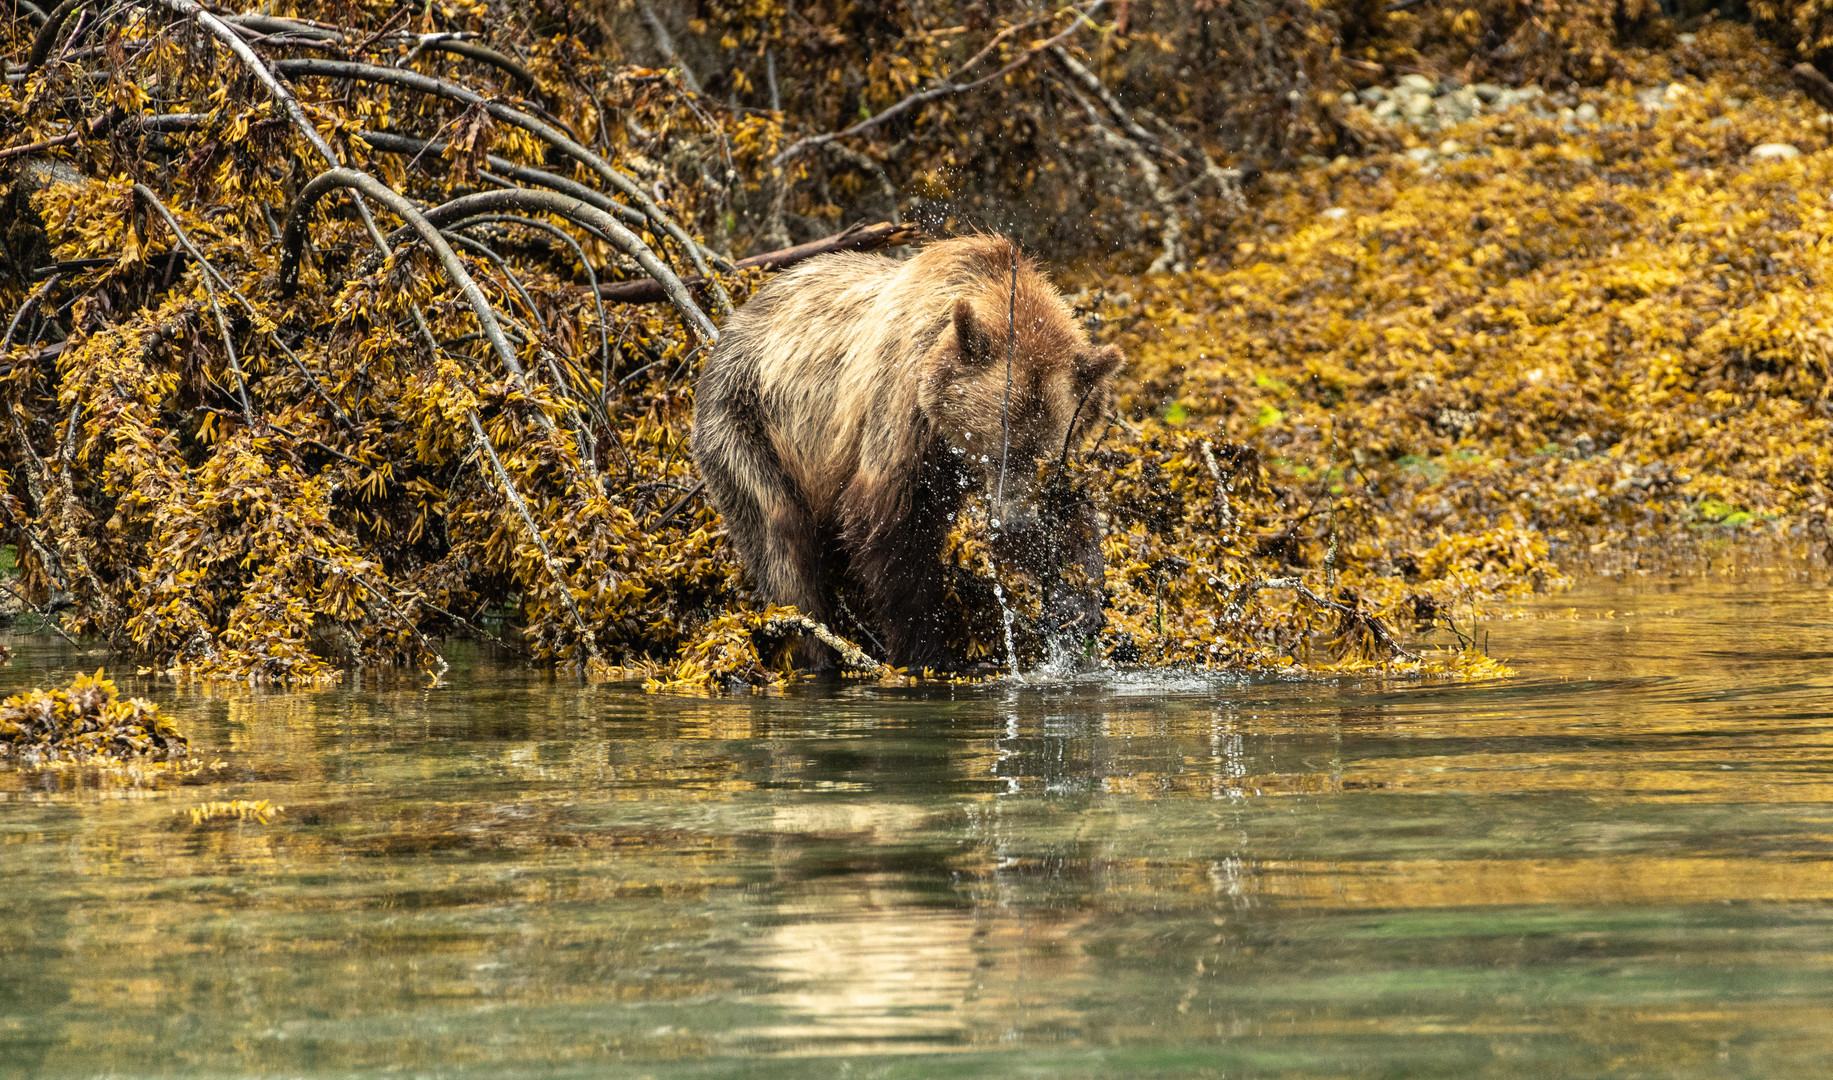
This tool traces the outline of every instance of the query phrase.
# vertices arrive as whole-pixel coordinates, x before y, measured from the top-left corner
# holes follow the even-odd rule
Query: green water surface
[[[400,682],[295,694],[122,681],[179,717],[207,767],[195,773],[0,772],[0,1077],[1812,1077],[1833,1076],[1833,610],[1822,583],[1789,576],[1598,581],[1486,629],[1520,676],[1479,686],[1143,674],[955,688],[808,688],[777,697],[681,698],[580,683],[458,650],[446,686]],[[32,637],[0,677],[6,688],[55,683],[101,659]],[[271,821],[193,821],[193,807],[238,798],[284,806]]]

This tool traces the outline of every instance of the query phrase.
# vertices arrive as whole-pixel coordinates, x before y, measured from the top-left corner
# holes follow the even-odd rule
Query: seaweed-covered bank
[[[1125,13],[1094,6],[935,38],[922,63],[957,72],[997,62],[998,82],[949,81],[936,95],[872,88],[851,124],[709,96],[685,52],[669,69],[641,68],[586,21],[492,20],[490,5],[428,7],[410,28],[383,5],[352,5],[349,26],[163,1],[6,24],[20,68],[8,76],[0,181],[12,218],[0,291],[7,306],[4,510],[29,605],[172,675],[308,684],[377,665],[440,667],[441,640],[474,636],[531,658],[676,688],[779,682],[774,645],[795,616],[759,610],[685,455],[693,371],[722,314],[786,257],[733,258],[820,231],[892,173],[808,162],[813,149],[878,144],[909,116],[911,145],[941,155],[943,123],[978,123],[1003,100],[1042,126],[972,150],[1009,163],[1044,130],[1119,140],[1100,163],[1045,157],[1090,191],[1151,193],[1120,215],[1083,208],[1129,241],[1118,253],[1063,262],[1098,336],[1126,351],[1120,407],[1054,478],[1096,502],[1106,522],[1107,659],[1115,663],[1484,674],[1496,670],[1468,634],[1473,615],[1560,580],[1562,559],[1626,553],[1709,529],[1824,535],[1826,502],[1825,115],[1779,51],[1745,26],[1711,22],[1656,49],[1610,46],[1584,83],[1541,68],[1411,83],[1390,78],[1404,34],[1332,74],[1277,149],[1201,145],[1191,123],[1122,100],[1149,87]],[[1042,659],[1035,589],[991,560],[982,517],[967,514],[949,545],[958,653],[1026,666]],[[968,228],[996,185],[939,198],[959,154],[887,209],[924,209],[933,232]],[[841,622],[827,630],[870,649],[870,628]],[[1094,182],[1120,162],[1131,186]]]

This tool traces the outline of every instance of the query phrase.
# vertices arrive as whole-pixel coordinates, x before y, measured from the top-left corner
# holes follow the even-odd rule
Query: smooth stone
[[[1399,80],[1399,87],[1425,93],[1429,95],[1437,92],[1438,86],[1437,81],[1426,76],[1418,74],[1406,74]]]
[[[1598,110],[1592,103],[1586,102],[1579,105],[1574,112],[1575,117],[1578,122],[1588,124],[1597,123],[1600,115]]]
[[[1778,160],[1789,160],[1800,156],[1800,150],[1792,145],[1784,143],[1766,143],[1753,148],[1748,155],[1749,159],[1755,161]]]
[[[1322,217],[1335,221],[1339,221],[1346,217],[1348,212],[1345,208],[1339,207],[1332,207],[1322,211]]]

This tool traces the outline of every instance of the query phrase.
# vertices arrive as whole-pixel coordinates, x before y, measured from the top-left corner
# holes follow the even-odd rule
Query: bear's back
[[[930,243],[907,261],[864,253],[837,253],[818,257],[778,274],[727,320],[719,342],[703,371],[697,394],[701,406],[727,402],[748,412],[764,432],[780,465],[815,502],[829,501],[858,472],[864,455],[883,465],[906,455],[891,448],[906,443],[916,413],[922,362],[949,327],[953,302],[960,296],[1006,290],[997,279],[1017,253],[1005,238],[972,236]]]

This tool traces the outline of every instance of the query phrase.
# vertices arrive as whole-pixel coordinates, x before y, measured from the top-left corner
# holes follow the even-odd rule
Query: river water
[[[459,653],[448,683],[287,694],[135,686],[185,722],[207,768],[181,784],[78,772],[0,773],[0,1077],[152,1076],[751,1077],[1805,1077],[1833,1075],[1833,609],[1821,578],[1772,573],[1593,581],[1485,628],[1520,676],[1484,686],[1114,674],[1072,685],[832,689],[704,701],[578,683]],[[6,687],[57,682],[97,658],[22,638]],[[193,822],[191,807],[237,798],[284,806],[269,822]]]

